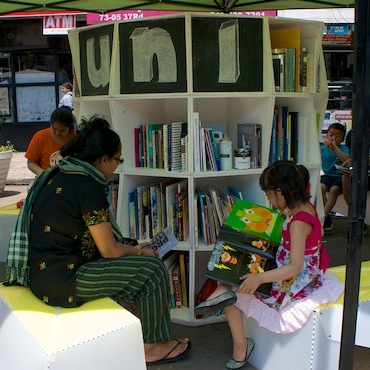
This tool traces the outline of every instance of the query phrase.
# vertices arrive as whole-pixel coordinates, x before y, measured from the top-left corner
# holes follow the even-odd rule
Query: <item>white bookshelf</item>
[[[194,298],[205,281],[205,267],[212,249],[212,245],[204,245],[197,229],[196,218],[196,205],[193,201],[196,187],[209,185],[226,190],[228,185],[233,185],[242,191],[244,198],[262,204],[268,205],[266,195],[259,189],[259,178],[262,171],[268,164],[273,114],[276,104],[286,105],[306,118],[307,129],[299,147],[300,155],[310,173],[312,198],[317,201],[319,214],[323,214],[319,181],[321,165],[317,120],[322,121],[326,107],[328,92],[321,42],[323,24],[319,22],[271,18],[259,18],[262,23],[262,69],[263,81],[261,91],[218,91],[204,92],[194,91],[193,66],[192,19],[203,18],[220,21],[257,19],[225,15],[211,15],[196,13],[187,13],[176,15],[131,21],[133,28],[146,27],[150,29],[151,23],[157,25],[162,19],[183,20],[185,27],[184,41],[185,49],[186,85],[183,92],[156,92],[138,91],[121,93],[122,84],[121,73],[122,58],[125,59],[125,51],[121,50],[122,44],[119,40],[121,23],[112,23],[107,26],[113,26],[109,88],[104,95],[86,96],[83,85],[83,64],[81,68],[80,47],[80,33],[90,34],[107,25],[90,26],[76,29],[69,32],[69,36],[76,73],[76,79],[81,95],[74,98],[77,118],[86,117],[97,114],[108,119],[122,140],[122,155],[126,162],[118,168],[119,182],[118,222],[124,235],[128,236],[129,229],[128,216],[128,193],[138,186],[152,183],[171,178],[186,179],[188,183],[189,214],[188,237],[185,242],[180,242],[177,249],[186,251],[189,255],[189,307],[171,310],[171,317],[174,322],[189,325],[201,325],[224,320],[223,316],[204,319],[196,319],[194,313]],[[194,172],[193,112],[198,112],[203,126],[214,123],[224,123],[231,140],[236,143],[236,124],[248,122],[262,124],[262,167],[246,170]],[[134,128],[146,123],[170,123],[176,121],[188,122],[188,160],[189,166],[187,172],[171,172],[160,169],[136,168],[134,157]],[[274,87],[270,38],[270,29],[299,28],[301,32],[301,44],[307,48],[316,64],[320,63],[319,76],[316,68],[312,68],[309,82],[311,93],[276,93]],[[320,90],[316,90],[316,80],[320,80]]]

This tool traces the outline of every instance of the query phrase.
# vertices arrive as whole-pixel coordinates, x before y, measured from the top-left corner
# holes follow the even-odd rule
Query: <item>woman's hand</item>
[[[157,251],[151,248],[147,248],[152,244],[149,242],[145,242],[137,245],[134,247],[137,249],[141,252],[141,255],[151,256],[155,257],[159,257],[159,255]]]

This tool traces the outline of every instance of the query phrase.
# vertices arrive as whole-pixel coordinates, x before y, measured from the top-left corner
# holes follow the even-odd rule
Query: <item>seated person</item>
[[[327,231],[332,229],[332,221],[330,213],[335,204],[338,197],[342,192],[342,173],[337,170],[335,166],[337,164],[341,164],[349,158],[349,150],[347,146],[342,143],[345,137],[345,126],[338,122],[330,125],[324,143],[321,147],[321,151],[322,169],[324,173],[321,177],[321,187],[324,206],[325,217],[324,226],[324,230]],[[327,191],[329,194],[327,197]]]
[[[62,146],[68,142],[77,135],[74,129],[74,118],[70,109],[62,108],[58,108],[53,111],[51,118],[50,128],[43,129],[34,134],[28,146],[25,156],[27,159],[27,165],[30,171],[38,175],[45,170],[56,164],[60,156],[60,150]]]
[[[110,212],[110,207],[107,197],[108,180],[122,160],[122,145],[119,135],[111,129],[109,123],[104,119],[94,116],[90,120],[84,122],[82,131],[61,149],[61,158],[56,165],[40,173],[29,192],[17,222],[15,231],[9,244],[7,278],[10,283],[29,286],[34,295],[47,304],[53,306],[76,307],[90,301],[104,297],[110,297],[122,305],[135,304],[137,308],[137,316],[141,319],[143,334],[145,356],[147,364],[155,366],[176,361],[186,355],[192,346],[188,339],[173,339],[170,332],[169,286],[168,271],[155,250],[145,247],[150,243],[142,243],[135,246],[126,244],[121,232]]]

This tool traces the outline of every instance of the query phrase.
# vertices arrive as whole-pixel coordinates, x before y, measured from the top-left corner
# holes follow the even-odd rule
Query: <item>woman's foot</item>
[[[197,314],[206,315],[210,315],[216,313],[225,307],[231,305],[235,303],[237,299],[236,295],[232,290],[228,290],[223,293],[215,297],[216,298],[209,299],[201,303],[195,307],[195,313]]]
[[[186,338],[184,339],[176,339],[166,342],[161,342],[146,344],[144,344],[146,363],[148,366],[157,365],[173,362],[183,357],[186,353],[190,351],[191,347],[191,342]]]

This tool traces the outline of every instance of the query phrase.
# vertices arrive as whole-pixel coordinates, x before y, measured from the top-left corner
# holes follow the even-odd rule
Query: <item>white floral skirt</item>
[[[235,289],[238,301],[234,304],[244,313],[247,318],[253,318],[257,321],[259,325],[274,333],[287,334],[292,333],[300,329],[307,321],[313,311],[320,306],[332,302],[336,302],[344,290],[344,285],[336,276],[328,270],[323,276],[323,285],[306,297],[292,302],[286,307],[279,311],[269,306],[255,296],[239,292]]]

